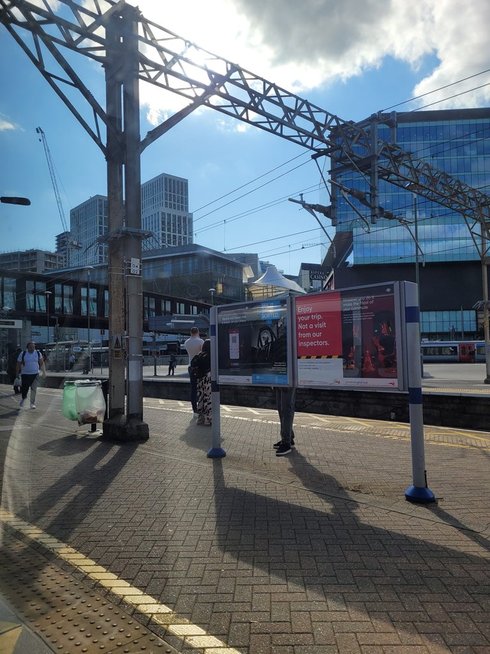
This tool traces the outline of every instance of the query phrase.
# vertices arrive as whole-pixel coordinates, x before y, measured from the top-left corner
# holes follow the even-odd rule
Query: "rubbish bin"
[[[79,424],[93,424],[99,422],[103,422],[106,409],[106,405],[100,380],[79,380],[75,382],[75,393],[77,417]]]
[[[76,390],[75,381],[65,381],[64,385],[62,407],[62,412],[63,416],[72,421],[78,420],[78,416],[76,404]]]

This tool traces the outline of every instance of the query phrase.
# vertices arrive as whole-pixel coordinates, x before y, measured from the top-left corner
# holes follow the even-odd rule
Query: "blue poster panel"
[[[287,298],[272,299],[217,307],[217,317],[218,382],[226,384],[278,385],[288,385],[290,381],[289,369],[290,365],[290,336],[288,328],[289,303]]]

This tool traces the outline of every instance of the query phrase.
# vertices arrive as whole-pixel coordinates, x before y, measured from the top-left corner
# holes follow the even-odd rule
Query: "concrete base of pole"
[[[139,419],[134,417],[126,419],[127,418],[123,415],[105,420],[103,424],[103,429],[102,440],[107,440],[117,442],[127,442],[144,441],[149,438],[149,429],[148,425]]]
[[[431,503],[436,501],[435,495],[433,493],[430,489],[426,487],[421,487],[411,486],[406,489],[405,494],[406,500],[415,503]]]

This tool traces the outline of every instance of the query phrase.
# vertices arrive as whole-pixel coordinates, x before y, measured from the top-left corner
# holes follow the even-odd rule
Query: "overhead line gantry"
[[[89,7],[73,0],[58,0],[55,11],[48,0],[38,4],[24,0],[0,0],[0,20],[39,71],[102,151],[108,162],[110,330],[114,343],[126,332],[127,354],[127,405],[124,399],[124,365],[120,351],[111,347],[110,368],[110,415],[104,426],[104,433],[129,439],[147,437],[147,428],[142,421],[141,312],[141,279],[137,271],[141,260],[140,155],[145,148],[200,106],[205,106],[311,150],[315,156],[330,156],[336,164],[365,172],[370,178],[369,201],[373,220],[377,219],[379,208],[377,193],[378,180],[384,180],[438,203],[463,216],[480,251],[485,269],[490,233],[490,197],[420,160],[393,143],[378,139],[376,115],[360,124],[346,121],[275,84],[201,48],[141,15],[138,9],[121,0],[93,0]],[[189,103],[142,138],[139,133],[139,81],[182,96]],[[63,53],[65,49],[99,62],[105,71],[106,103],[104,107],[84,83],[69,59]],[[91,122],[75,105],[70,95],[77,92],[91,110]],[[488,332],[488,290],[484,288],[485,326]],[[123,285],[122,276],[129,268],[133,274],[126,275],[127,289]],[[125,299],[128,308],[125,320],[121,317]]]

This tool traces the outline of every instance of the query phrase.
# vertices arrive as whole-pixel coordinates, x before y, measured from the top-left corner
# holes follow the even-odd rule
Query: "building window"
[[[15,310],[16,308],[16,280],[12,278],[4,277],[2,280],[2,303],[1,308],[8,310],[8,309]]]
[[[46,283],[44,282],[27,280],[26,283],[26,310],[33,312],[46,312],[46,297],[45,293],[46,289]]]
[[[90,286],[90,293],[89,302],[90,316],[97,317],[97,288]],[[87,287],[83,286],[81,290],[81,314],[87,316]]]
[[[156,303],[154,297],[144,296],[143,301],[144,319],[148,319],[150,317],[154,317],[156,314],[156,309],[155,311]]]
[[[103,293],[104,300],[104,304],[103,313],[104,317],[108,317],[109,315],[109,293],[108,289],[104,289],[104,295]]]

